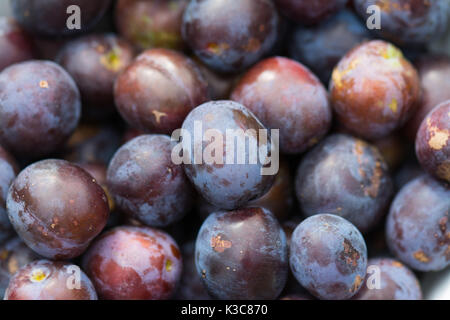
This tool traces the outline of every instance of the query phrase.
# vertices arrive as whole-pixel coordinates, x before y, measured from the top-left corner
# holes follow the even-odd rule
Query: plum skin
[[[272,1],[264,0],[248,0],[232,1],[210,0],[193,0],[188,5],[183,16],[182,33],[183,39],[191,48],[199,59],[214,70],[227,73],[235,73],[243,70],[257,61],[273,47],[278,37],[280,19]]]
[[[342,217],[329,214],[318,214],[306,219],[297,226],[291,238],[290,253],[290,264],[292,272],[301,285],[317,298],[324,299],[348,299],[355,295],[361,287],[366,274],[367,260],[367,248],[363,237],[356,227]]]
[[[368,269],[377,267],[378,270],[374,269],[376,273],[379,271],[380,288],[369,288],[368,284],[370,280],[370,276],[376,274],[368,272],[364,284],[356,295],[352,297],[352,299],[359,300],[422,300],[422,293],[420,284],[414,273],[406,266],[397,260],[390,258],[382,258],[371,258],[368,262]]]
[[[232,211],[218,211],[210,215],[204,222],[199,231],[196,242],[195,253],[197,271],[200,276],[210,295],[218,299],[276,299],[284,287],[287,278],[288,264],[288,256],[286,238],[284,232],[274,216],[268,210],[258,207],[249,207]]]
[[[245,130],[252,129],[258,132],[265,129],[258,119],[246,108],[237,102],[222,100],[224,101],[213,101],[202,104],[189,113],[183,123],[182,129],[191,136],[190,145],[182,140],[183,158],[189,159],[189,163],[184,163],[184,171],[197,190],[208,202],[222,209],[233,209],[244,205],[250,201],[255,200],[266,194],[273,184],[275,175],[262,175],[261,171],[272,147],[270,139],[264,143],[259,141],[257,137],[251,136],[249,143],[256,143],[263,151],[263,159],[257,159],[256,164],[248,164],[250,151],[246,147],[245,158],[246,164],[236,163],[237,148],[234,148],[234,163],[227,163],[226,156],[226,131],[240,129]],[[224,152],[221,164],[212,159],[214,163],[208,162],[206,158],[199,164],[195,163],[194,144],[199,144],[205,133],[212,128],[222,135],[223,142],[222,147]],[[194,129],[197,122],[202,124],[202,137],[194,136]],[[211,140],[202,142],[202,155]],[[234,140],[242,141],[245,137],[240,136]]]
[[[67,43],[60,51],[57,58],[58,63],[73,77],[80,91],[85,111],[92,112],[90,109],[98,109],[104,113],[114,111],[113,85],[117,75],[122,71],[133,61],[134,55],[134,49],[129,43],[113,34],[93,34],[76,39]]]
[[[192,207],[193,190],[188,180],[181,165],[176,165],[172,162],[171,153],[173,145],[169,137],[164,135],[140,135],[122,146],[116,153],[109,164],[107,174],[107,186],[113,197],[115,203],[123,212],[149,226],[164,227],[180,220]]]
[[[421,271],[437,271],[446,268],[450,263],[450,190],[448,184],[442,184],[428,175],[421,175],[405,185],[396,196],[391,206],[386,223],[386,241],[392,253],[401,261],[413,269]]]
[[[140,54],[117,78],[114,87],[114,96],[117,109],[126,122],[131,126],[146,132],[166,134],[170,134],[181,126],[184,119],[193,108],[208,100],[208,87],[202,75],[193,61],[182,54],[168,49],[150,49]]]
[[[387,165],[376,147],[362,140],[343,134],[333,134],[326,138],[302,159],[298,168],[295,180],[296,186],[296,194],[303,212],[308,216],[323,212],[339,215],[354,224],[364,234],[376,225],[388,208],[393,191],[393,183]]]
[[[363,138],[371,140],[386,137],[405,124],[413,114],[420,101],[421,96],[420,81],[416,70],[403,56],[402,52],[392,44],[379,40],[374,40],[360,44],[343,57],[333,71],[329,87],[331,103],[339,122],[351,132]],[[377,64],[377,68],[372,67]]]
[[[116,300],[137,300],[159,300],[168,299],[174,294],[182,272],[182,258],[177,244],[167,233],[148,227],[140,227],[122,226],[113,229],[102,235],[96,240],[83,257],[82,266],[93,282],[98,294],[101,299]]]
[[[93,284],[83,271],[77,266],[67,262],[43,260],[37,260],[27,264],[18,270],[12,277],[5,294],[5,300],[97,300],[97,295]],[[80,288],[75,287],[71,288],[68,286],[70,282],[76,280],[75,272],[80,271]]]
[[[49,61],[32,60],[15,64],[3,70],[0,74],[0,143],[14,154],[36,158],[53,152],[63,144],[76,128],[81,115],[81,104],[79,91],[74,81],[68,73],[58,65]]]
[[[150,1],[142,0],[119,0],[115,9],[115,20],[119,34],[128,40],[135,46],[141,50],[152,48],[183,49],[184,45],[181,34],[182,17],[189,0],[154,0]]]
[[[328,101],[328,95],[325,89],[318,79],[304,66],[292,60],[280,56],[263,60],[246,72],[232,93],[231,99],[240,103],[250,109],[266,127],[280,130],[280,150],[284,153],[295,154],[303,152],[321,140],[330,129],[332,117],[331,108]]]
[[[83,253],[91,241],[99,234],[106,224],[109,214],[109,207],[107,198],[102,188],[91,175],[79,167],[64,160],[49,159],[36,162],[21,171],[9,189],[7,199],[7,212],[12,225],[19,235],[29,247],[44,257],[57,260],[73,258]]]
[[[426,117],[423,121],[417,133],[415,147],[418,160],[424,170],[436,178],[444,181],[450,184],[450,100],[448,100],[435,107]]]

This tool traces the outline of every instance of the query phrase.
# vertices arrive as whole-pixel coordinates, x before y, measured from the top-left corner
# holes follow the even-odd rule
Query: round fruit
[[[338,216],[329,214],[319,214],[308,218],[299,224],[292,235],[290,250],[290,264],[292,272],[301,285],[317,298],[338,300],[350,298],[358,292],[362,285],[366,275],[367,259],[367,250],[365,242],[361,234],[356,227],[346,220]]]
[[[422,167],[426,171],[438,179],[440,179],[450,183],[450,100],[448,100],[435,107],[426,117],[423,121],[416,136],[416,155]]]
[[[13,226],[19,235],[29,247],[42,256],[53,259],[69,259],[80,255],[87,247],[92,239],[97,236],[104,227],[109,215],[109,208],[107,198],[102,188],[86,171],[75,165],[63,160],[42,160],[27,167],[19,174],[10,187],[7,199],[7,209],[9,218]]]
[[[182,166],[174,164],[171,158],[173,144],[168,136],[160,135],[141,135],[122,146],[115,154],[109,165],[107,175],[107,184],[117,206],[123,212],[148,226],[163,227],[178,221],[191,209],[193,194],[192,188],[184,173]]]
[[[288,254],[285,234],[274,216],[265,209],[257,207],[250,207],[227,212],[219,211],[212,214],[205,220],[198,234],[195,252],[197,270],[211,296],[220,299],[276,299],[285,285],[288,271]]]
[[[239,103],[228,101],[216,101],[203,104],[193,110],[184,121],[181,134],[184,169],[188,177],[202,196],[210,203],[220,208],[231,209],[241,207],[250,201],[261,197],[269,190],[274,181],[274,176],[268,166],[276,166],[278,159],[273,159],[273,151],[277,146],[270,141],[268,136],[265,142],[260,131],[267,132],[267,130],[251,112]],[[263,174],[266,168],[268,174]]]
[[[182,265],[181,255],[178,246],[170,236],[164,232],[155,229],[144,227],[133,227],[126,226],[115,228],[99,237],[93,244],[83,258],[83,267],[93,282],[101,299],[131,300],[136,299],[144,300],[157,299],[168,299],[172,296],[181,277]]]
[[[65,262],[52,261],[46,260],[39,260],[30,263],[22,267],[11,279],[5,294],[5,300],[97,300],[97,296],[93,284],[86,275],[78,266]]]
[[[439,271],[450,265],[450,189],[448,185],[442,184],[427,175],[422,175],[405,185],[396,196],[391,206],[386,225],[386,233],[387,243],[392,252],[403,262],[412,268],[421,271]]]
[[[66,71],[55,63],[47,61],[28,61],[12,65],[0,72],[0,143],[13,153],[33,157],[37,157],[48,154],[60,147],[76,128],[79,120],[81,111],[80,94],[74,81]]]
[[[309,216],[322,212],[333,213],[346,219],[355,225],[360,231],[364,233],[373,228],[384,214],[388,208],[393,191],[393,183],[389,173],[387,165],[378,150],[373,146],[359,139],[344,134],[336,134],[328,137],[303,158],[298,169],[296,179],[296,193],[303,213]]]
[[[233,1],[211,0],[191,0],[184,14],[182,28],[182,34],[185,41],[203,62],[215,70],[223,72],[238,72],[243,70],[259,60],[264,55],[270,51],[276,42],[279,31],[280,20],[274,5],[271,0],[245,0]]]
[[[122,71],[132,62],[134,55],[133,48],[125,41],[112,34],[102,34],[98,35],[90,35],[68,42],[58,55],[58,62],[72,76],[80,90],[83,106],[88,113],[110,113],[115,110],[114,105],[113,88],[116,77]]]
[[[415,69],[403,56],[400,50],[391,44],[377,39],[360,45],[349,52],[338,64],[333,72],[330,87],[331,101],[339,122],[352,132],[367,139],[377,139],[387,136],[403,125],[413,114],[420,100],[420,83],[418,75]]]
[[[193,61],[178,52],[165,49],[150,49],[139,55],[131,65],[126,68],[116,80],[114,92],[116,105],[120,113],[130,126],[148,132],[170,134],[176,129],[180,127],[184,119],[191,110],[208,99],[208,86]]]
[[[316,77],[304,66],[292,60],[281,57],[274,57],[262,61],[253,67],[243,76],[231,95],[231,99],[244,105],[256,115],[266,127],[280,130],[280,150],[285,153],[301,153],[322,139],[331,127],[332,113],[329,105],[327,91]]]

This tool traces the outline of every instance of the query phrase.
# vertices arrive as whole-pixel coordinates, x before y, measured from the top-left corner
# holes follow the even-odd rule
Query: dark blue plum
[[[276,299],[285,286],[288,270],[288,252],[285,234],[274,216],[268,210],[258,207],[251,207],[232,211],[219,211],[212,214],[205,220],[199,232],[196,242],[195,254],[197,270],[210,295],[219,299]]]
[[[269,134],[266,142],[261,139],[260,130],[266,130],[259,120],[246,108],[238,103],[230,101],[216,101],[203,104],[194,109],[187,117],[182,126],[183,131],[190,139],[183,138],[182,149],[185,172],[203,198],[219,208],[232,209],[240,207],[252,200],[259,198],[265,194],[273,184],[275,175],[263,175],[263,169],[275,168],[278,159],[271,152],[276,146],[271,145]],[[227,148],[227,142],[228,130],[243,130],[245,134],[235,136],[233,149]],[[250,145],[257,145],[261,152],[258,156],[251,151]],[[219,140],[215,141],[215,137],[206,137],[208,132],[217,134]],[[239,145],[245,146],[245,153],[240,151]],[[202,128],[195,132],[195,127],[201,124]],[[190,164],[185,164],[189,160]]]
[[[386,164],[378,149],[362,140],[343,134],[335,134],[328,137],[303,158],[298,169],[296,179],[296,194],[303,212],[308,216],[323,212],[336,214],[348,220],[364,233],[373,228],[380,219],[387,211],[393,191],[393,183]]]
[[[275,7],[271,0],[245,0],[233,1],[211,0],[191,0],[184,14],[182,28],[182,34],[183,38],[200,60],[213,69],[222,72],[239,72],[253,64],[270,51],[275,44],[280,28],[280,20]]]
[[[192,187],[185,175],[182,166],[174,164],[171,159],[171,153],[173,145],[169,137],[164,135],[141,135],[128,142],[119,149],[110,162],[107,173],[107,186],[113,197],[116,205],[121,211],[149,226],[163,227],[178,221],[190,210],[193,197]]]
[[[349,0],[275,0],[275,2],[282,13],[292,20],[294,22],[306,25],[316,24],[321,22],[339,10],[345,7],[348,1]]]
[[[357,300],[422,300],[422,293],[420,284],[414,273],[407,267],[399,261],[389,258],[376,258],[368,260],[368,270],[364,284],[359,291],[353,298]]]
[[[389,248],[400,260],[412,268],[421,271],[439,271],[450,265],[450,188],[448,184],[441,183],[427,175],[422,175],[405,185],[396,196],[391,206],[386,225],[386,237]]]
[[[14,154],[31,157],[37,157],[49,154],[59,148],[72,133],[77,126],[81,113],[80,93],[73,79],[63,68],[53,62],[32,60],[15,64],[3,70],[0,74],[0,143]]]
[[[338,300],[350,298],[358,292],[362,285],[366,275],[367,259],[367,248],[363,237],[356,227],[346,220],[338,216],[330,214],[319,214],[308,218],[299,224],[292,235],[290,249],[290,264],[292,272],[301,285],[317,298]]]
[[[349,10],[344,10],[326,22],[317,26],[309,28],[298,25],[294,30],[289,42],[289,55],[294,59],[308,66],[324,83],[328,83],[334,67],[345,54],[358,44],[366,39],[370,39],[370,34],[368,30],[354,13]]]
[[[368,6],[377,5],[381,12],[380,29],[374,29],[377,35],[385,39],[396,43],[400,45],[417,45],[426,43],[444,33],[447,27],[449,19],[450,2],[447,0],[353,0],[354,6],[359,15],[365,20],[374,12],[367,13]]]

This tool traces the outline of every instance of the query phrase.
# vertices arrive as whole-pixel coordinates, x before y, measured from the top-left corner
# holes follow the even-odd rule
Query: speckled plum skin
[[[247,0],[233,1],[211,0],[191,0],[184,13],[182,28],[182,36],[185,41],[199,58],[208,66],[217,71],[232,73],[241,71],[253,64],[270,51],[276,42],[280,26],[280,19],[272,1],[266,0]]]
[[[83,268],[92,280],[95,286],[100,298],[110,300],[156,300],[169,299],[174,294],[182,273],[182,258],[178,247],[174,240],[166,233],[158,230],[146,227],[121,226],[111,230],[98,238],[83,257]]]
[[[399,261],[389,258],[373,258],[368,261],[368,267],[373,269],[378,268],[379,272],[380,288],[369,287],[368,285],[372,284],[371,277],[375,278],[375,274],[373,270],[369,270],[363,285],[357,294],[352,298],[356,300],[422,300],[422,291],[418,280],[414,273],[407,267]]]
[[[365,26],[353,12],[349,10],[344,10],[339,13],[329,20],[314,27],[306,28],[300,25],[296,26],[291,35],[288,48],[290,57],[306,65],[325,83],[329,83],[333,69],[343,56],[361,42],[370,38],[370,34]]]
[[[208,100],[208,86],[194,62],[182,54],[168,49],[150,49],[139,55],[132,64],[127,67],[117,78],[114,89],[115,101],[118,110],[127,123],[131,126],[147,132],[169,134],[174,130],[180,127],[184,119],[191,110],[200,104]]]
[[[8,190],[11,184],[19,172],[19,168],[17,163],[15,159],[4,148],[0,146],[0,243],[2,242],[13,234],[13,229],[9,221],[8,216],[6,210],[6,201]]]
[[[99,21],[111,4],[111,0],[47,0],[43,1],[27,0],[10,0],[12,11],[15,18],[26,30],[32,33],[45,36],[53,36],[72,35],[88,31]],[[81,14],[81,29],[69,29],[67,26],[67,20],[73,13],[67,14],[67,8],[72,5],[76,5],[80,8]]]
[[[190,210],[194,196],[192,187],[185,175],[182,166],[174,164],[171,158],[173,144],[169,136],[161,135],[141,135],[122,146],[115,154],[109,165],[107,173],[107,185],[114,198],[116,205],[123,212],[149,226],[162,227],[178,221]]]
[[[259,130],[266,129],[257,118],[247,108],[236,102],[223,100],[208,102],[197,107],[189,114],[183,123],[182,127],[191,137],[191,144],[183,142],[183,157],[190,160],[190,164],[183,164],[186,174],[200,194],[210,203],[220,208],[227,209],[232,209],[240,207],[251,201],[259,198],[268,192],[274,181],[275,175],[261,175],[261,171],[272,147],[269,137],[265,144],[254,136],[249,135],[248,141],[257,144],[262,151],[264,159],[256,159],[256,164],[249,163],[249,148],[246,146],[245,164],[237,164],[238,149],[235,142],[234,155],[234,163],[226,163],[226,130],[232,130],[241,129],[245,131],[249,129],[255,130],[259,136]],[[200,142],[206,131],[212,129],[222,134],[223,148],[224,152],[221,164],[215,163],[208,163],[205,159],[199,164],[195,164],[195,149],[194,144],[202,144],[202,154],[205,154],[205,148],[211,143],[211,139]],[[202,125],[201,137],[194,137],[194,126],[198,120]],[[237,141],[242,141],[246,136],[238,136]]]
[[[276,299],[286,284],[288,268],[288,256],[286,238],[284,232],[275,218],[268,210],[258,207],[251,207],[230,211],[219,211],[212,214],[204,221],[197,236],[195,252],[197,270],[210,295],[218,299],[244,299],[248,300],[261,299]]]
[[[431,110],[439,104],[448,100],[450,100],[450,57],[442,56],[427,55],[418,59],[415,63],[419,74],[422,90],[422,100],[413,116],[406,124],[402,131],[406,137],[415,142],[417,132],[423,120]]]
[[[391,206],[386,225],[386,237],[389,248],[399,259],[413,269],[421,271],[439,271],[450,265],[450,189],[448,185],[439,182],[427,175],[422,175],[405,185],[396,196]]]
[[[115,10],[115,21],[119,34],[127,39],[136,47],[141,50],[153,48],[183,49],[184,45],[181,34],[182,17],[189,0],[154,0],[150,1],[146,0],[118,0]]]
[[[303,158],[298,168],[296,178],[296,194],[303,212],[308,216],[323,212],[331,213],[343,217],[352,223],[363,233],[369,231],[387,211],[393,191],[393,184],[386,163],[377,149],[364,141],[344,134],[335,134],[328,137]]]
[[[21,27],[13,19],[5,17],[0,17],[0,70],[1,71],[12,64],[32,59],[34,55],[31,40]]]
[[[0,143],[14,154],[32,157],[38,157],[49,153],[60,147],[75,129],[78,123],[81,112],[80,94],[74,81],[65,70],[53,62],[36,60],[15,64],[3,70],[0,74]]]
[[[301,285],[317,298],[322,299],[337,300],[348,299],[358,292],[362,285],[366,275],[367,259],[367,248],[363,237],[356,227],[342,217],[329,214],[318,214],[304,220],[295,230],[292,236],[290,250],[290,264],[292,272]]]
[[[35,260],[40,259],[38,255],[32,251],[29,247],[25,245],[19,237],[16,237],[9,240],[0,246],[0,299],[4,299],[3,298],[5,291],[8,286],[11,277],[23,266]]]
[[[293,21],[300,24],[309,25],[316,24],[323,21],[331,15],[344,8],[348,1],[349,0],[313,0],[315,1],[307,0],[274,0],[281,12]]]
[[[119,73],[125,69],[133,60],[134,56],[134,49],[129,43],[113,34],[93,34],[76,39],[67,43],[58,54],[57,61],[74,79],[80,91],[84,109],[88,114],[94,111],[105,113],[109,113],[114,110],[114,103],[113,90],[114,82]]]
[[[5,294],[5,300],[97,300],[97,295],[94,287],[91,281],[81,269],[77,266],[66,262],[43,260],[37,260],[22,267],[11,279]],[[75,287],[77,281],[76,276],[78,270],[80,273],[80,288]]]
[[[7,210],[9,218],[14,228],[27,245],[36,252],[44,257],[57,260],[74,258],[84,252],[92,239],[97,236],[104,227],[109,216],[108,200],[102,188],[91,175],[79,167],[66,161],[49,159],[36,162],[21,171],[10,187],[7,198]]]
[[[367,13],[367,8],[372,5],[378,5],[381,11],[381,30],[374,29],[375,33],[383,38],[401,45],[405,45],[410,44],[414,45],[423,44],[444,33],[448,25],[449,17],[450,3],[445,0],[353,0],[354,6],[359,15],[365,20],[374,13]]]
[[[450,184],[450,100],[448,100],[435,107],[426,117],[423,121],[418,132],[415,145],[417,157],[422,167],[427,172],[433,176]]]
[[[330,129],[332,117],[331,108],[329,104],[327,91],[314,74],[301,64],[289,59],[281,57],[274,57],[263,60],[253,67],[243,76],[231,95],[231,100],[237,101],[251,110],[266,127],[280,130],[280,152],[291,154],[297,154],[303,152],[321,140]]]
[[[343,57],[333,71],[329,89],[332,106],[337,116],[338,121],[353,133],[367,139],[377,139],[387,136],[403,125],[413,114],[420,100],[420,83],[417,71],[403,56],[402,52],[391,44],[378,40],[373,40],[362,44],[353,49]]]
[[[183,271],[180,283],[175,298],[181,300],[210,300],[211,298],[207,291],[202,282],[201,277],[197,272],[195,261],[195,241],[191,241],[182,246],[181,250],[183,259]]]

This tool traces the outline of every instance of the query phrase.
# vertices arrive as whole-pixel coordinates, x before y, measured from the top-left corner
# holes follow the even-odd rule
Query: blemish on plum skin
[[[47,81],[46,80],[42,80],[39,82],[39,86],[42,88],[49,88],[49,85]]]
[[[48,275],[43,271],[40,269],[36,269],[38,270],[34,270],[30,277],[30,281],[33,282],[40,282],[46,279]]]
[[[159,124],[161,122],[161,118],[167,116],[167,114],[163,112],[160,112],[156,110],[153,110],[152,113],[155,117],[156,122]]]
[[[227,240],[222,240],[220,235],[216,236],[211,238],[211,246],[215,252],[221,253],[225,251],[225,249],[231,248],[232,244],[232,242]]]
[[[430,258],[427,256],[423,250],[419,250],[415,252],[414,251],[413,257],[418,261],[424,263],[428,263],[430,262]]]
[[[180,259],[181,255],[179,250],[172,244],[170,246],[172,254],[173,254],[175,258]]]
[[[343,243],[344,249],[341,253],[340,258],[345,261],[347,265],[349,265],[353,267],[357,267],[358,261],[360,259],[360,255],[358,251],[352,246],[350,241],[348,239],[344,239]]]
[[[167,272],[170,272],[172,270],[172,266],[173,264],[171,260],[169,259],[167,259],[165,264],[165,268]]]
[[[428,142],[428,144],[432,149],[436,150],[440,150],[445,147],[447,143],[450,136],[450,133],[446,130],[440,130],[437,126],[432,126],[429,118],[427,121],[427,130],[431,136]]]
[[[355,278],[354,282],[352,286],[349,290],[351,293],[355,293],[357,291],[361,284],[363,280],[364,279],[360,276],[358,274]]]

